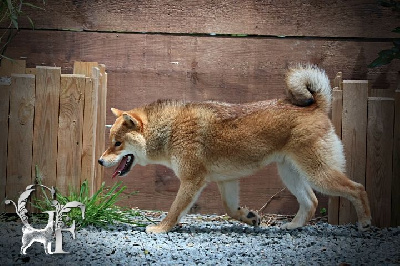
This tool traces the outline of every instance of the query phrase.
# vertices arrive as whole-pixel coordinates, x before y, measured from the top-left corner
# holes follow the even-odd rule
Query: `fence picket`
[[[36,93],[35,116],[34,123],[33,152],[32,175],[35,178],[35,166],[37,165],[41,175],[43,184],[50,187],[56,185],[57,148],[58,114],[59,107],[61,68],[57,67],[44,67],[38,66],[36,69]]]
[[[66,194],[70,188],[78,188],[80,184],[81,168],[82,129],[83,115],[83,108],[85,84],[85,75],[67,74],[61,74],[60,106],[58,137],[57,175],[56,185],[58,190]]]
[[[33,125],[35,96],[35,76],[28,74],[11,74],[10,101],[9,124],[7,166],[6,197],[13,200],[17,200],[20,193],[24,191],[27,185],[32,184],[31,172],[32,158]],[[5,211],[14,212],[14,207],[8,206]]]
[[[95,157],[96,143],[97,111],[98,101],[97,103],[98,86],[98,82],[91,78],[86,78],[85,89],[85,101],[84,105],[83,128],[82,151],[82,162],[81,183],[85,180],[87,180],[91,188],[94,188],[93,184],[95,179],[95,171],[96,163],[97,159]],[[90,191],[93,193],[93,190]]]
[[[346,172],[348,177],[353,180],[364,185],[365,185],[366,146],[367,112],[368,81],[356,80],[343,80],[343,99],[342,122],[342,138],[346,159]],[[353,223],[357,221],[357,216],[354,208],[348,200],[340,197],[339,218],[339,223],[343,224],[351,222]]]
[[[96,140],[97,138],[96,151],[96,158],[99,158],[105,149],[105,137],[104,130],[105,132],[106,112],[107,77],[107,73],[105,71],[105,65],[101,64],[99,66],[100,74],[99,83],[98,104],[97,129],[97,133]],[[95,185],[97,189],[101,186],[104,174],[104,168],[97,164],[96,171],[96,181]]]
[[[366,187],[371,209],[372,221],[372,225],[380,227],[389,227],[391,222],[391,193],[392,167],[393,131],[394,109],[394,98],[369,97],[368,102],[368,121],[367,142]]]

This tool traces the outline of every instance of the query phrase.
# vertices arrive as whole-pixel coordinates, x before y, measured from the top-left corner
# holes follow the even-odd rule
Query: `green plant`
[[[140,226],[143,225],[132,220],[133,216],[138,216],[140,213],[134,210],[117,206],[116,203],[124,198],[137,193],[133,192],[125,195],[122,194],[126,187],[127,186],[121,186],[123,182],[117,182],[110,188],[105,188],[105,183],[103,182],[100,188],[91,197],[89,189],[88,182],[85,180],[82,184],[79,191],[75,191],[71,189],[68,196],[61,195],[58,191],[56,194],[56,199],[60,205],[65,205],[69,202],[77,201],[83,203],[86,208],[84,220],[80,209],[72,207],[65,222],[68,226],[75,219],[77,229],[78,228],[85,227],[89,225],[104,227],[117,222],[133,224]],[[42,188],[43,199],[36,198],[34,201],[33,206],[37,208],[42,212],[52,210],[54,210],[54,205],[51,198],[50,200]]]
[[[34,30],[34,24],[31,18],[23,12],[23,7],[27,6],[32,8],[43,9],[43,8],[35,5],[24,0],[0,0],[0,24],[6,23],[7,28],[4,32],[0,37],[0,60],[3,58],[8,58],[4,55],[8,45],[18,32],[19,28],[19,20],[21,16],[26,17],[29,21]],[[45,5],[45,0],[43,0],[43,5]]]
[[[393,42],[394,46],[392,48],[380,51],[377,58],[367,66],[371,68],[376,67],[377,67],[388,64],[393,60],[396,59],[400,59],[400,37],[399,39],[395,39]],[[384,1],[386,0],[382,0],[378,2],[380,3],[380,5],[387,8],[391,8],[394,12],[400,12],[400,1],[392,0]],[[400,27],[396,27],[396,28],[391,31],[400,34]]]
[[[326,215],[327,213],[327,212],[326,208],[321,208],[320,211],[321,216],[322,215]]]

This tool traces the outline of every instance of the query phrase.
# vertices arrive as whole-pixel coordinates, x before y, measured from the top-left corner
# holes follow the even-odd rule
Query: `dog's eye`
[[[120,146],[122,143],[118,141],[115,143],[115,146]]]

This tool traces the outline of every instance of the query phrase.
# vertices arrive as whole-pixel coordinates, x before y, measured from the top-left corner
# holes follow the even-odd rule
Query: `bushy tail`
[[[331,107],[331,91],[330,82],[324,70],[320,69],[315,66],[307,64],[308,65],[298,65],[298,66],[289,68],[286,76],[287,90],[287,94],[291,102],[296,105],[301,106],[307,106],[312,104],[315,102],[317,106],[323,110],[328,113]]]

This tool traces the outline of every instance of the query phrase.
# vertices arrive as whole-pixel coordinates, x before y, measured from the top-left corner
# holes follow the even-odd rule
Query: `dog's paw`
[[[156,225],[148,225],[146,228],[146,233],[167,233],[172,228],[162,225],[158,224]]]
[[[257,227],[260,225],[261,221],[261,219],[258,213],[254,211],[251,211],[246,208],[242,208],[240,207],[238,208],[239,216],[239,220],[253,226]]]
[[[371,219],[366,219],[366,220],[359,222],[358,223],[358,229],[361,231],[367,231],[371,229]]]
[[[297,223],[291,222],[289,222],[284,224],[279,228],[286,230],[291,230],[302,227],[302,225]]]

